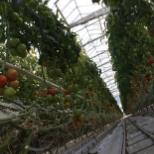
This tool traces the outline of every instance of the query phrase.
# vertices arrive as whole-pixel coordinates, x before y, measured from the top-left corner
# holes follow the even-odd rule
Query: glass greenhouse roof
[[[83,48],[88,56],[95,62],[97,66],[102,72],[101,76],[106,83],[111,92],[116,99],[119,105],[120,102],[119,97],[119,91],[115,82],[114,76],[115,72],[112,69],[112,64],[110,63],[111,57],[109,52],[108,51],[108,46],[107,39],[105,36],[105,30],[106,26],[105,19],[106,15],[109,11],[108,7],[107,9],[103,4],[94,4],[93,5],[92,0],[80,1],[82,0],[50,0],[48,4],[51,9],[55,12],[58,8],[58,12],[59,11],[61,16],[65,21],[71,28],[73,32],[77,33],[79,37],[78,38],[81,43]]]

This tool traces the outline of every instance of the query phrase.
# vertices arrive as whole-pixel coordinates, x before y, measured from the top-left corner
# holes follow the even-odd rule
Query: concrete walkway
[[[135,122],[135,123],[143,128],[148,131],[152,133],[154,133],[154,117],[150,116],[143,116],[145,117],[141,116],[136,116],[138,117],[131,117],[131,120]]]
[[[95,148],[90,150],[90,154],[96,154],[94,153],[101,154],[120,154],[121,152],[122,147],[123,135],[123,122],[120,122],[117,127],[113,130],[112,134],[110,134],[103,139]]]

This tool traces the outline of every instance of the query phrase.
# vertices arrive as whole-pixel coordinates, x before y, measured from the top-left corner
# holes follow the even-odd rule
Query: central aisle
[[[122,147],[123,135],[123,122],[120,122],[117,126],[112,132],[112,133],[106,136],[100,143],[96,145],[96,147],[90,150],[90,153],[105,154],[120,154],[121,152]]]

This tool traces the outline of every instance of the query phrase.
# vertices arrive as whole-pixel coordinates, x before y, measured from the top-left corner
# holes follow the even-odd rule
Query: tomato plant
[[[150,18],[154,18],[153,1],[148,2],[143,0],[140,1],[126,0],[122,2],[112,0],[108,1],[104,1],[106,5],[112,9],[106,18],[107,26],[107,35],[109,39],[109,52],[111,53],[112,59],[113,68],[116,72],[116,76],[115,76],[118,86],[122,103],[125,111],[128,107],[131,113],[130,106],[131,105],[126,103],[132,101],[131,95],[134,93],[134,88],[131,87],[131,82],[136,83],[135,82],[139,81],[142,87],[136,90],[137,97],[140,97],[145,85],[144,86],[143,77],[148,71],[145,69],[153,64],[154,45],[153,34],[153,26],[154,22]],[[147,18],[142,18],[143,14],[147,14]],[[138,100],[133,100],[134,104]],[[144,6],[144,10],[140,9]],[[151,66],[150,70],[153,71]]]

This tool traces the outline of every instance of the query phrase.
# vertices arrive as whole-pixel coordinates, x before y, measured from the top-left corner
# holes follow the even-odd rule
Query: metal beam
[[[116,88],[109,90],[113,92],[119,90]]]
[[[109,61],[107,62],[102,64],[97,66],[98,67],[102,67],[100,66],[105,65],[111,62],[109,62]]]
[[[119,92],[111,92],[113,96],[119,94]]]
[[[112,87],[114,88],[109,88],[111,92],[113,92],[118,91],[117,87]]]
[[[103,78],[104,81],[106,84],[112,80],[114,80],[113,76],[105,76],[107,77]],[[105,81],[105,79],[109,79],[108,78],[110,79],[106,82]]]
[[[61,10],[63,11],[63,10],[67,8],[65,7],[67,7],[71,4],[72,0],[69,0],[64,6]],[[57,4],[59,0],[58,0],[54,3]]]
[[[116,94],[112,93],[112,94],[114,97],[119,96],[119,92],[114,93]]]
[[[106,7],[104,7],[100,9],[95,12],[94,12],[83,18],[75,22],[70,24],[70,26],[71,28],[79,25],[84,24],[90,21],[99,17],[107,14],[108,12],[109,14],[110,9]]]
[[[77,14],[76,16],[74,16],[73,22],[74,21],[81,16],[79,15],[81,14]]]
[[[99,45],[93,45],[93,48],[88,49],[87,52],[91,52],[89,51],[91,50],[95,48],[95,49],[100,46],[102,46],[101,42]]]
[[[119,96],[119,92],[115,93],[114,97],[115,96]]]
[[[78,33],[80,31],[84,30],[86,26],[87,27],[93,25],[97,22],[99,21],[96,21],[91,23],[87,25],[86,25],[79,29],[74,32]]]
[[[103,60],[108,58],[109,57],[104,57],[102,58],[98,57],[99,60]]]
[[[111,92],[113,96],[115,94],[119,94],[119,92],[118,91]]]
[[[120,93],[116,91],[115,92],[111,92],[113,96],[115,93],[116,95]]]
[[[107,87],[109,88],[111,92],[118,91],[117,87]]]
[[[107,81],[105,82],[107,83],[115,79],[113,78]],[[106,79],[105,77],[104,79]]]
[[[57,9],[64,20],[67,25],[69,26],[69,25],[66,19],[60,9],[57,4],[59,0],[58,0],[54,3]]]
[[[91,59],[92,59],[102,54],[103,54],[108,50],[101,50],[105,52],[99,53],[96,55],[90,58]],[[96,52],[97,52],[97,51],[96,50]]]
[[[108,87],[112,87],[117,86],[115,83],[112,83],[108,85],[107,83]],[[113,85],[115,86],[112,86]]]
[[[111,66],[105,67],[105,66],[102,68],[113,68]]]
[[[86,46],[86,45],[99,39],[103,37],[101,36],[100,36],[96,38],[87,42],[88,43],[83,44],[82,47]]]
[[[114,82],[106,84],[109,86],[116,86],[118,85]]]
[[[66,17],[67,20],[71,14],[72,15],[75,10],[76,10],[75,8],[71,10],[71,13],[70,11]],[[75,17],[74,19],[76,19]]]
[[[119,92],[118,88],[117,90],[112,91],[112,93],[119,93]]]
[[[112,68],[108,69],[103,72],[101,72],[102,74],[110,70],[112,71]]]

